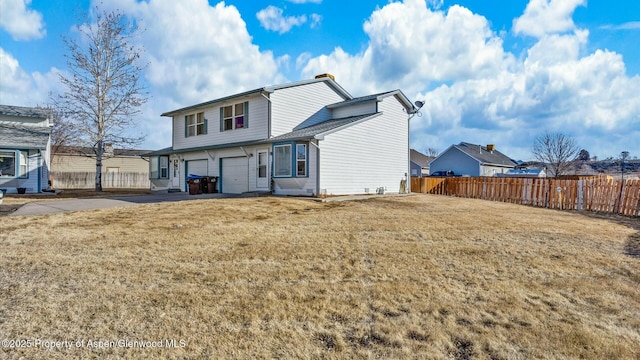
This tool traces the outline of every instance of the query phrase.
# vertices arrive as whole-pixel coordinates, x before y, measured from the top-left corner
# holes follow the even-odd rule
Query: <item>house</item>
[[[51,172],[96,172],[96,162],[94,149],[89,147],[75,146],[59,146],[53,147],[51,159]],[[149,165],[148,158],[141,156],[151,151],[149,150],[121,149],[115,149],[109,144],[105,144],[105,150],[102,161],[103,171],[109,173],[115,172],[120,173],[124,172],[149,174]]]
[[[429,174],[430,167],[429,163],[435,158],[426,155],[417,151],[413,149],[410,149],[410,155],[411,177],[417,177],[428,176]]]
[[[48,183],[50,164],[50,136],[53,123],[51,111],[47,109],[6,105],[0,105],[0,188],[5,189],[7,193],[25,192],[32,193],[38,193],[50,187]]]
[[[430,164],[430,169],[431,173],[438,171],[453,171],[455,175],[472,176],[494,176],[498,174],[505,173],[509,170],[515,168],[517,163],[497,150],[494,145],[483,146],[462,142],[460,144],[451,146],[435,158]]]
[[[410,116],[418,111],[400,89],[361,97],[353,97],[326,73],[313,79],[260,88],[167,112],[161,115],[172,118],[172,147],[149,153],[152,189],[187,190],[187,175],[217,176],[217,190],[223,193],[268,192],[281,195],[314,196],[387,192],[398,192],[409,171],[408,129]]]
[[[51,158],[51,186],[58,189],[86,189],[95,187],[96,155],[94,149],[90,147],[74,146],[53,146]],[[111,144],[105,144],[102,162],[102,185],[106,188],[146,188],[150,187],[149,174],[149,158],[141,156],[150,150],[120,149],[114,149]]]

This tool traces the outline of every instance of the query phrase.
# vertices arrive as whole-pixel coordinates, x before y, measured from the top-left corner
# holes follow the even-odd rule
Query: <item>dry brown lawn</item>
[[[638,219],[592,216],[499,203],[425,195],[416,196],[333,203],[281,198],[221,199],[147,205],[35,217],[4,217],[0,219],[0,339],[32,340],[31,348],[1,348],[0,358],[336,358],[526,359],[539,358],[640,359],[640,259],[626,251],[640,239]],[[164,341],[175,338],[177,347],[141,348],[131,342]],[[85,341],[69,349],[44,349],[45,341]],[[120,338],[130,342],[123,348]]]

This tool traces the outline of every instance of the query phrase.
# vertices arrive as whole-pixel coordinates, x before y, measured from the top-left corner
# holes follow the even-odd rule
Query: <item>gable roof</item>
[[[412,114],[418,111],[418,110],[400,89],[359,97],[350,99],[340,102],[328,105],[327,106],[328,109],[332,109],[344,106],[347,106],[365,102],[374,101],[381,101],[385,98],[391,96],[395,96],[398,100],[405,108],[409,114]]]
[[[25,117],[46,119],[51,117],[51,111],[52,110],[38,107],[25,107],[9,105],[0,105],[0,114],[10,116]]]
[[[369,113],[371,114],[366,114],[341,118],[328,120],[305,128],[295,130],[291,132],[274,137],[268,140],[269,142],[284,141],[292,141],[305,139],[318,138],[352,125],[358,122],[367,120],[374,117],[381,115],[381,113]]]
[[[429,162],[436,158],[432,157],[431,157],[421,153],[413,149],[410,149],[410,160],[416,164],[422,167],[425,167],[429,166]]]
[[[49,139],[51,131],[50,127],[44,127],[24,126],[4,124],[0,123],[0,146],[9,148],[36,149],[46,149]]]
[[[327,77],[304,80],[282,84],[263,87],[232,95],[197,104],[163,113],[160,115],[170,117],[182,112],[206,107],[216,103],[223,102],[230,99],[254,94],[261,93],[272,93],[278,90],[288,88],[305,85],[322,82],[324,82],[337,93],[345,99],[351,99],[352,97],[349,93],[332,79]]]
[[[457,145],[452,145],[457,149],[463,152],[471,157],[475,159],[483,165],[492,165],[514,167],[517,163],[505,155],[500,152],[496,150],[488,150],[487,147],[464,142]]]

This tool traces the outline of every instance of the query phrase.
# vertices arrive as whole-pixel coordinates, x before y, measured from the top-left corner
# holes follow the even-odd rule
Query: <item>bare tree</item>
[[[439,155],[439,151],[435,148],[431,148],[431,147],[426,150],[426,155],[430,157],[437,157]]]
[[[560,132],[549,132],[548,130],[543,134],[535,139],[532,149],[532,153],[537,160],[546,164],[548,168],[548,174],[552,174],[555,178],[567,173],[571,167],[571,163],[575,158],[579,150],[579,148],[573,138]]]
[[[53,162],[56,153],[58,153],[61,147],[65,146],[78,145],[78,140],[80,136],[78,129],[66,118],[63,116],[62,112],[54,108],[49,108],[52,114],[53,125],[51,133],[51,161]]]
[[[69,121],[70,125],[77,131],[78,142],[94,149],[96,156],[96,168],[95,191],[102,191],[102,162],[105,144],[128,147],[141,143],[145,136],[133,136],[128,133],[135,128],[134,116],[140,113],[139,107],[147,101],[146,89],[139,83],[140,75],[145,66],[138,65],[142,49],[133,45],[131,41],[138,30],[136,26],[128,22],[124,14],[118,11],[107,12],[95,7],[95,23],[90,23],[88,14],[83,14],[82,19],[84,24],[76,28],[81,37],[80,41],[66,37],[62,39],[70,52],[66,55],[70,76],[60,75],[60,80],[66,91],[57,97],[55,105]]]

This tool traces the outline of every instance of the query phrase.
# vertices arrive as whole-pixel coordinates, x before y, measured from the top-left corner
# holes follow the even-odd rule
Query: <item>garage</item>
[[[221,158],[222,163],[221,168],[222,172],[221,177],[221,191],[224,193],[239,194],[248,191],[248,159],[245,157],[238,157],[234,158]]]
[[[187,175],[190,174],[198,175],[203,176],[207,176],[208,174],[208,161],[206,160],[189,160],[191,161],[187,161],[187,172],[186,170]]]

